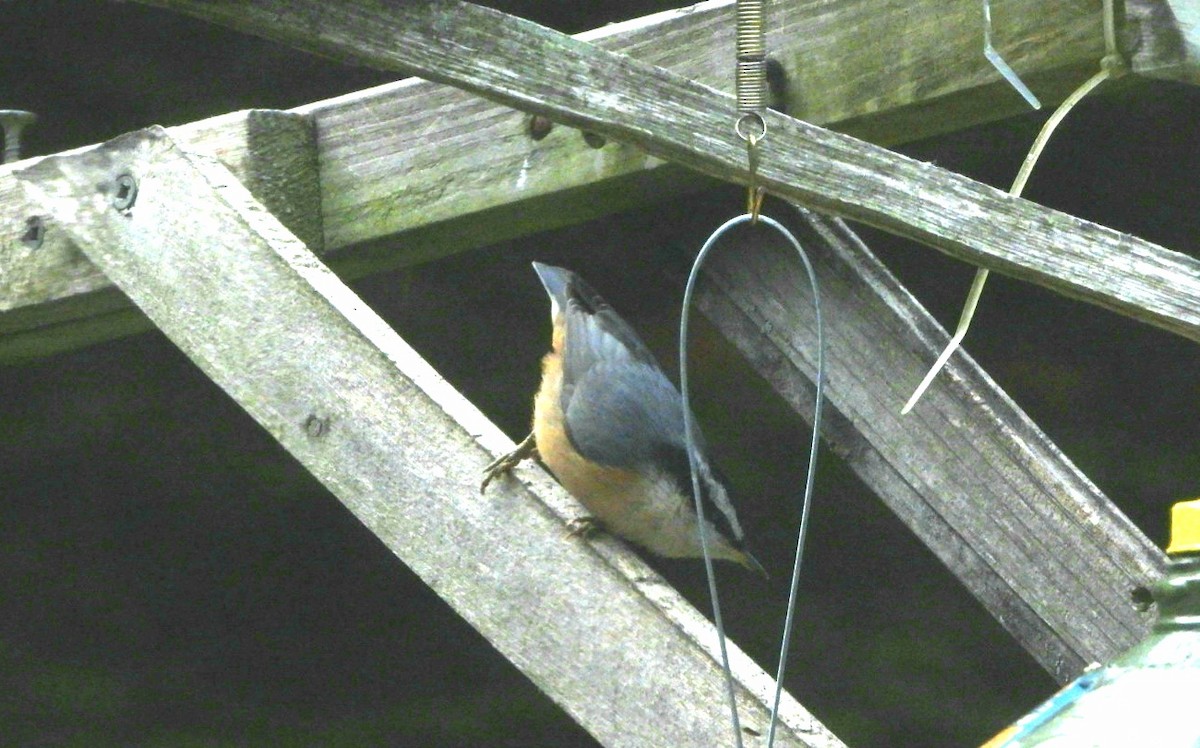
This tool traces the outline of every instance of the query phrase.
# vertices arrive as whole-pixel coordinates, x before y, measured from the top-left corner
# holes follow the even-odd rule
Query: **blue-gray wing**
[[[686,448],[682,398],[634,330],[593,290],[575,274],[551,266],[535,266],[564,317],[565,336],[561,401],[568,439],[583,457],[599,464],[635,470],[651,466],[666,474],[683,496],[692,495],[691,467]],[[701,500],[705,505],[705,517],[738,548],[744,536],[723,484],[708,461],[704,441],[697,426],[694,436],[701,475]]]
[[[564,366],[564,386],[568,388],[584,376],[598,363],[638,362],[658,371],[658,364],[652,353],[633,329],[595,290],[577,275],[571,273],[564,290],[565,302],[563,306],[568,344],[565,351]]]
[[[668,446],[683,449],[683,425],[681,397],[635,331],[581,278],[572,273],[565,289],[564,319],[566,339],[563,354],[563,376],[561,403],[565,415],[568,435],[576,449],[587,459],[611,466],[630,467],[649,462]]]
[[[534,262],[534,268],[564,319],[566,342],[563,352],[563,378],[560,397],[568,437],[577,451],[592,461],[612,466],[631,468],[650,463],[687,468],[681,396],[657,363],[656,359],[631,326],[581,277],[566,269]]]
[[[572,397],[564,402],[567,436],[576,450],[588,460],[609,466],[642,471],[650,465],[672,482],[681,496],[691,497],[693,488],[690,463],[685,446],[682,400],[676,389],[657,366],[627,360],[613,363],[597,362],[575,385]],[[737,548],[741,548],[743,533],[724,486],[725,482],[707,459],[703,439],[697,426],[695,432],[701,501],[708,521]]]
[[[680,394],[656,365],[619,358],[615,360],[597,361],[575,380],[569,396],[564,392],[563,404],[568,437],[578,452],[589,460],[614,467],[633,468],[661,460],[664,453],[677,451],[686,459],[682,437],[684,428]]]

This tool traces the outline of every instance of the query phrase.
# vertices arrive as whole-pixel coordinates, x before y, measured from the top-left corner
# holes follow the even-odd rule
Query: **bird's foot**
[[[594,517],[590,516],[584,516],[572,519],[567,522],[566,531],[563,537],[572,538],[576,538],[589,539],[604,531],[600,521]]]
[[[534,434],[530,433],[513,451],[498,458],[489,464],[484,470],[484,476],[480,488],[480,493],[484,492],[491,481],[497,477],[508,473],[524,459],[536,456],[537,450]]]

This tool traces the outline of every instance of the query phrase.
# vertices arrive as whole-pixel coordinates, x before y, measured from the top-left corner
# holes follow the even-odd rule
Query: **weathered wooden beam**
[[[624,546],[613,540],[586,542],[565,538],[563,520],[583,513],[539,468],[523,468],[483,496],[477,486],[487,460],[512,444],[371,311],[219,163],[185,154],[164,131],[155,127],[73,155],[52,157],[18,170],[16,176],[30,203],[39,206],[208,376],[236,400],[403,561],[603,744],[617,746],[711,746],[729,741],[725,687],[712,626]],[[732,653],[743,725],[763,729],[772,680],[734,646]],[[843,745],[789,696],[784,698],[782,746],[833,746]],[[122,173],[136,180],[136,196],[126,208],[113,183]],[[747,746],[763,745],[766,736],[746,736]]]
[[[414,79],[298,108],[293,115],[277,112],[235,113],[175,129],[174,136],[199,151],[217,156],[312,247],[358,247],[335,258],[340,274],[352,276],[587,219],[712,183],[691,172],[614,143],[598,152],[585,145],[578,131],[559,127],[538,143],[527,137],[525,115],[440,84]],[[888,143],[923,136],[1014,113],[1023,106],[979,56],[976,0],[929,0],[883,3],[873,0],[841,0],[829,3],[778,2],[772,5],[769,40],[772,53],[791,72],[784,98],[800,116]],[[147,323],[57,231],[50,231],[38,252],[0,243],[0,361],[43,355],[148,327]],[[732,90],[733,0],[718,0],[586,32],[580,38],[726,91]],[[1085,74],[1101,50],[1098,15],[1068,1],[1021,0],[1021,9],[1010,3],[996,33],[1012,63],[1027,76],[1044,100],[1056,101]],[[6,238],[20,236],[29,212],[0,168],[0,216]],[[879,38],[895,46],[886,64],[872,53]],[[291,169],[321,163],[320,176]],[[1034,19],[1057,31],[1052,38],[1040,31]],[[315,222],[315,230],[303,230],[296,220]],[[319,208],[307,198],[319,188]],[[400,233],[402,242],[377,242]]]
[[[330,249],[354,248],[330,258],[340,275],[351,277],[591,218],[714,183],[695,173],[612,141],[600,151],[587,147],[577,130],[559,127],[537,143],[527,136],[527,116],[450,87],[413,79],[298,108],[294,113],[262,112],[236,113],[176,128],[173,135],[198,151],[216,154],[268,205],[311,246]],[[838,0],[820,3],[783,0],[770,4],[768,46],[789,72],[784,100],[800,117],[885,144],[929,135],[1012,114],[1025,106],[981,56],[978,0]],[[50,231],[41,250],[29,253],[14,240],[24,233],[27,208],[18,203],[4,167],[0,170],[0,361],[39,356],[148,327],[146,322],[58,232]],[[995,12],[995,43],[1046,103],[1055,102],[1092,71],[1103,49],[1099,12],[1073,0],[1008,0]],[[733,0],[719,0],[596,29],[578,38],[726,91],[732,90]],[[295,169],[320,163],[320,175]],[[316,229],[303,230],[295,220],[308,220]],[[319,208],[311,199],[319,189]]]
[[[1088,663],[1110,661],[1145,635],[1154,615],[1134,610],[1130,593],[1162,576],[1165,556],[1108,500],[965,352],[956,355],[917,409],[905,417],[897,413],[911,386],[895,373],[918,370],[945,345],[948,335],[841,221],[808,214],[796,223],[820,279],[826,333],[828,416],[823,433],[838,453],[1038,661],[1060,682],[1076,677]],[[803,416],[812,418],[815,333],[807,282],[793,253],[747,231],[738,238],[739,252],[714,252],[700,287],[699,308],[739,348],[756,370]]]
[[[328,4],[317,0],[251,0],[231,5],[185,0],[152,0],[151,4],[171,8],[305,49],[386,69],[404,69],[475,92],[499,102],[597,132],[711,176],[740,182],[750,179],[745,145],[731,130],[737,117],[734,99],[708,87],[503,13],[461,2],[365,3]],[[766,117],[769,134],[762,142],[758,182],[772,192],[820,210],[849,217],[919,241],[962,260],[1041,285],[1200,341],[1200,261],[1093,223],[1038,206],[973,180],[771,111]]]
[[[0,362],[38,357],[152,328],[148,321],[70,239],[70,233],[26,200],[8,164],[0,173]],[[323,245],[314,133],[310,117],[281,111],[252,110],[225,115],[172,129],[176,136],[188,143],[188,147],[221,160],[291,231],[316,250]],[[40,221],[42,234],[36,242],[29,221]]]
[[[1130,67],[1137,74],[1200,85],[1200,4],[1193,0],[1125,0],[1124,5],[1127,22],[1123,42],[1123,47],[1131,52]]]
[[[362,269],[421,261],[477,244],[482,236],[499,242],[529,230],[531,223],[540,231],[712,184],[694,174],[614,141],[599,151],[588,148],[577,130],[559,127],[537,143],[527,136],[528,115],[502,108],[457,89],[424,81],[410,80],[297,109],[314,115],[320,135],[324,216],[328,245],[339,248],[403,232],[405,238],[384,252],[357,251],[347,260]],[[768,49],[788,73],[781,103],[796,117],[888,146],[1028,111],[1026,105],[983,57],[980,0],[775,0],[768,10]],[[1101,18],[1097,10],[1072,0],[1007,0],[996,18],[996,43],[1046,103],[1056,103],[1094,72],[1104,51]],[[733,92],[734,0],[718,0],[603,27],[575,37],[725,92]]]

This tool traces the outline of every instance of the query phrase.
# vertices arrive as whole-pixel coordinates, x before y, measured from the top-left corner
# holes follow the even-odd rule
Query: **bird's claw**
[[[595,517],[589,516],[584,516],[571,519],[566,524],[566,531],[563,537],[572,538],[576,538],[589,539],[602,531],[602,525]]]
[[[479,491],[483,494],[492,480],[509,472],[526,458],[536,456],[536,443],[532,432],[512,451],[496,459],[484,468],[484,476]]]

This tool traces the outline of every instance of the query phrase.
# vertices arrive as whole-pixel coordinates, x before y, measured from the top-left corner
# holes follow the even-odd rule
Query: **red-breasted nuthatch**
[[[532,433],[510,454],[499,459],[487,468],[483,485],[535,453],[569,493],[579,500],[602,528],[668,558],[702,556],[685,437],[682,398],[638,335],[584,280],[571,271],[535,262],[533,266],[551,299],[552,350],[542,360],[542,382],[535,399]],[[708,545],[712,558],[732,560],[765,576],[764,569],[745,547],[744,535],[722,478],[707,456],[704,441],[696,430],[699,485],[705,512]]]

